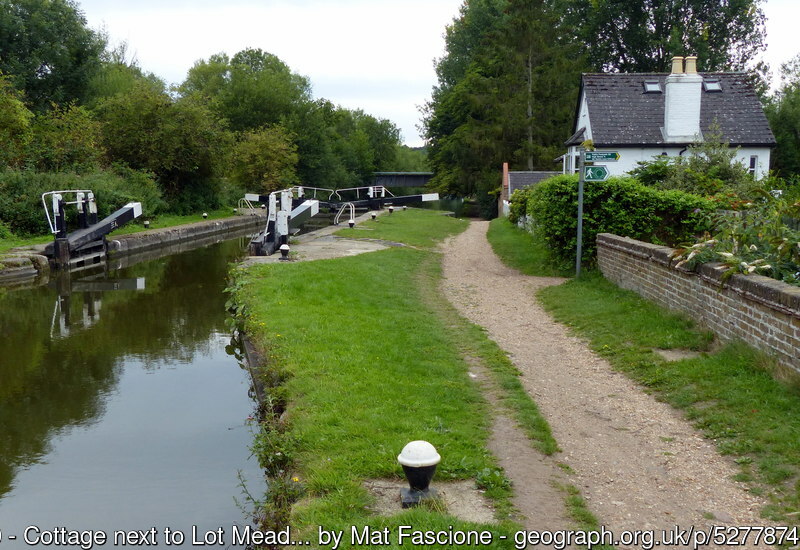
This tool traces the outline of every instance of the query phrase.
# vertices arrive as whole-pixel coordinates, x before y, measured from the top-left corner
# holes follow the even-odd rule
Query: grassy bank
[[[201,213],[186,215],[178,215],[164,214],[154,217],[148,217],[144,215],[140,218],[112,232],[108,236],[122,235],[141,232],[146,230],[142,224],[145,219],[151,221],[150,230],[187,224],[207,220],[218,219],[233,216],[232,208],[224,208],[207,212],[208,218],[203,218]],[[14,248],[50,243],[53,239],[52,235],[35,235],[33,236],[13,236],[6,238],[0,238],[0,254],[5,253]]]
[[[795,513],[800,503],[800,396],[796,386],[779,382],[771,376],[774,366],[764,355],[741,343],[712,347],[713,335],[699,329],[686,317],[665,311],[632,292],[620,289],[595,272],[562,285],[541,289],[539,299],[555,318],[589,341],[593,349],[656,395],[682,411],[709,438],[714,440],[722,454],[731,456],[740,467],[739,479],[749,483],[753,492],[769,495],[772,503],[764,512],[768,517],[796,524],[799,518]],[[527,264],[527,270],[536,271],[535,263],[547,261],[547,255],[518,252],[516,247],[495,247],[496,252],[510,265]],[[682,349],[700,351],[699,356],[678,361],[665,361],[654,349]],[[495,221],[501,232],[524,233],[501,221]]]
[[[282,382],[271,394],[283,403],[280,422],[267,421],[259,439],[271,442],[259,449],[262,463],[271,461],[278,451],[292,457],[273,473],[284,476],[295,500],[290,521],[304,540],[316,541],[318,526],[345,533],[343,547],[354,547],[349,538],[351,528],[389,529],[388,545],[374,543],[374,547],[398,548],[398,526],[409,525],[421,530],[487,530],[494,534],[493,548],[513,548],[513,533],[519,527],[508,519],[492,524],[476,524],[453,517],[440,504],[400,512],[387,517],[374,514],[365,479],[403,479],[396,457],[407,442],[421,438],[432,443],[443,457],[433,482],[451,479],[473,480],[492,498],[501,518],[510,514],[508,481],[486,448],[490,420],[489,407],[468,375],[468,358],[479,361],[499,378],[503,399],[526,421],[526,427],[540,448],[553,450],[556,444],[532,402],[515,392],[516,372],[504,353],[476,327],[461,319],[438,293],[441,256],[430,248],[439,240],[466,228],[466,222],[427,211],[398,211],[341,234],[410,243],[416,248],[397,248],[341,259],[256,266],[239,273],[237,287],[247,332],[269,356],[265,376]],[[455,544],[442,543],[424,547],[451,548]]]

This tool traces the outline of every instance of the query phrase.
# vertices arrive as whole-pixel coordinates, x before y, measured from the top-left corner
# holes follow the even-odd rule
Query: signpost
[[[584,166],[584,180],[590,182],[603,181],[607,179],[609,175],[609,172],[606,166],[602,165],[594,165],[590,166]]]
[[[586,151],[585,154],[585,162],[594,162],[598,161],[607,162],[615,162],[619,160],[620,156],[617,151]]]
[[[580,276],[581,267],[582,245],[584,183],[602,181],[606,180],[609,176],[609,171],[607,167],[603,165],[594,165],[586,166],[586,162],[604,161],[607,162],[615,162],[619,160],[620,156],[617,151],[586,151],[580,147],[579,165],[578,206],[577,233],[576,270],[576,278]]]

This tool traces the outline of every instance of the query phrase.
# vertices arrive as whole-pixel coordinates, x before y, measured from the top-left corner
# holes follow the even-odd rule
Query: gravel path
[[[714,446],[668,405],[655,400],[630,379],[614,371],[606,361],[592,353],[584,341],[570,335],[565,327],[554,322],[535,300],[535,291],[544,286],[562,283],[561,279],[524,276],[500,263],[485,237],[489,222],[474,221],[464,233],[444,243],[444,294],[464,316],[485,328],[489,334],[508,354],[522,373],[523,382],[549,422],[563,452],[556,459],[569,465],[575,472],[573,480],[602,524],[611,531],[705,527],[713,525],[765,525],[758,512],[766,502],[746,492],[744,485],[731,480],[737,469],[717,453]],[[520,510],[525,515],[536,511]]]

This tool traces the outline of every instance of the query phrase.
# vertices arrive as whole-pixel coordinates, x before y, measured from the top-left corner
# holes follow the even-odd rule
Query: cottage
[[[498,204],[498,216],[507,216],[509,212],[509,199],[515,190],[522,190],[536,185],[542,181],[559,174],[561,172],[545,171],[509,171],[508,163],[503,163],[503,171],[501,189]]]
[[[637,162],[651,160],[658,155],[679,156],[684,154],[690,144],[702,141],[713,128],[718,128],[723,141],[738,149],[737,157],[757,179],[765,176],[769,169],[771,148],[775,147],[775,140],[755,90],[744,73],[697,73],[695,57],[673,57],[671,74],[653,73],[583,74],[573,134],[566,143],[569,151],[561,158],[563,173],[572,173],[578,170],[578,146],[590,139],[595,149],[619,151],[619,160],[605,164],[611,175],[622,175],[637,167]]]

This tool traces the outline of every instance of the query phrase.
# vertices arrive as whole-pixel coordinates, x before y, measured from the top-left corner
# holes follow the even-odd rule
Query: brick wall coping
[[[677,262],[672,256],[674,249],[608,233],[597,234],[597,246],[610,248],[675,269],[683,274],[696,276],[715,286],[731,290],[746,298],[800,319],[800,287],[763,276],[753,274],[749,275],[735,274],[723,283],[721,279],[726,268],[721,263],[711,263],[700,265],[696,272],[676,267]]]

